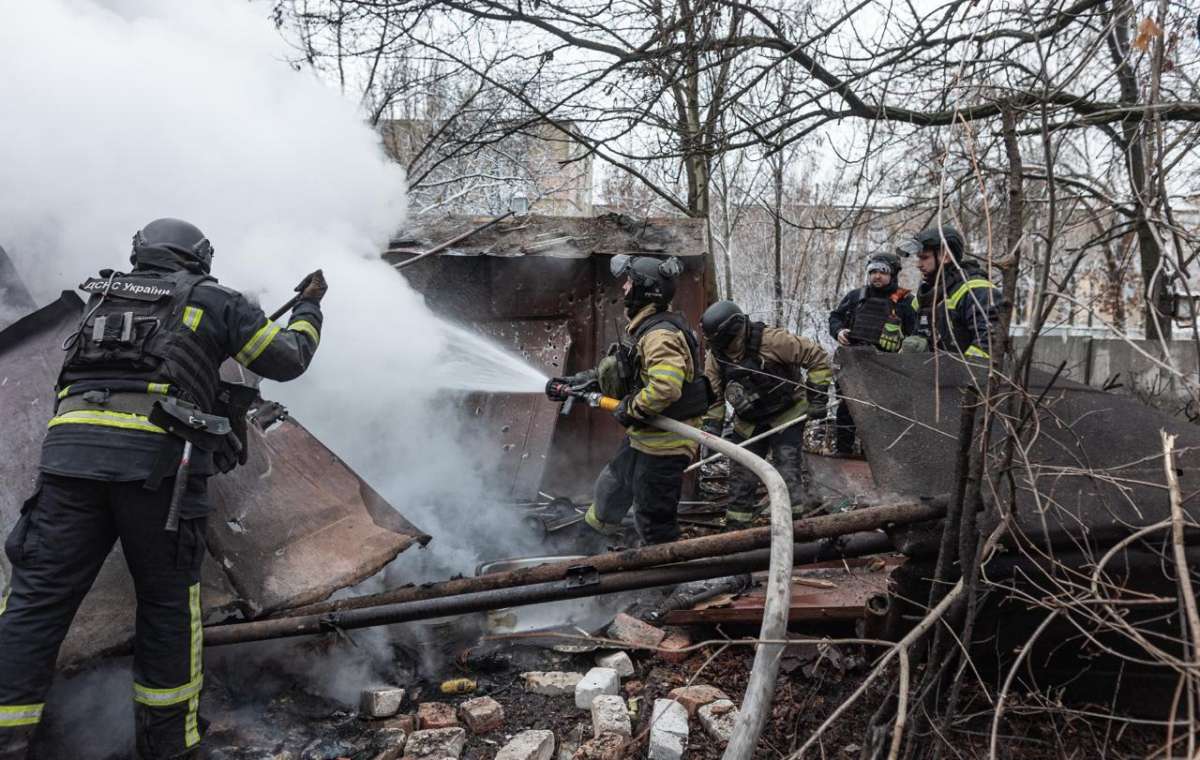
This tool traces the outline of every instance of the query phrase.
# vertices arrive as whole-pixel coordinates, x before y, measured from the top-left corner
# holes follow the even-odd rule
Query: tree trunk
[[[773,172],[774,190],[773,226],[774,258],[773,278],[775,323],[777,327],[784,328],[783,283],[782,248],[782,224],[781,220],[783,199],[784,159],[782,152],[775,154],[772,167]]]

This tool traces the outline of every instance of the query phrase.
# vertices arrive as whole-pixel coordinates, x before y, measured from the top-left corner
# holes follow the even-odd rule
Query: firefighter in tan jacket
[[[739,443],[807,414],[809,420],[824,417],[832,375],[827,352],[814,341],[759,322],[752,322],[733,301],[720,301],[707,308],[701,320],[707,346],[705,372],[716,399],[704,418],[704,431],[720,436],[724,426],[727,400],[734,411],[732,441]],[[810,500],[803,478],[803,421],[746,447],[761,457],[771,453],[775,467],[786,482],[794,508],[802,508]],[[750,524],[762,509],[755,498],[759,481],[745,468],[732,463],[729,507],[726,512],[726,523],[737,528]]]
[[[659,414],[697,426],[709,403],[708,387],[700,371],[700,347],[684,316],[668,309],[683,265],[676,259],[615,255],[610,267],[614,276],[624,279],[628,339],[617,344],[597,368],[566,378],[552,378],[547,385],[548,396],[559,401],[551,388],[565,384],[577,388],[596,383],[605,395],[622,399],[613,415],[628,432],[614,458],[603,468],[595,484],[594,500],[584,520],[593,530],[606,535],[618,535],[623,518],[633,506],[638,534],[644,543],[661,543],[676,540],[680,535],[676,514],[685,469],[696,453],[697,443],[646,424],[645,419]]]

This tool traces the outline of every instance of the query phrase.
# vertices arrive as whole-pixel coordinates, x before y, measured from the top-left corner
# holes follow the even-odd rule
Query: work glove
[[[809,404],[807,414],[810,421],[814,421],[824,419],[827,415],[828,395],[829,387],[827,383],[823,385],[812,385],[808,387],[806,392],[808,403]]]
[[[850,330],[844,328],[839,330],[836,336],[836,339],[838,343],[844,346],[850,346]]]
[[[617,407],[612,414],[619,424],[626,428],[632,425],[639,420],[630,413],[630,409],[632,402],[632,396],[625,396],[619,403]]]
[[[736,413],[740,416],[751,414],[754,408],[754,402],[757,398],[757,395],[751,396],[740,383],[730,383],[725,390],[725,397]]]
[[[323,275],[323,271],[318,269],[306,278],[305,282],[301,284],[301,299],[320,303],[329,288]]]
[[[884,325],[883,330],[877,342],[878,347],[885,352],[897,352],[901,348],[902,342],[902,337],[899,324],[889,323]]]
[[[912,335],[905,338],[900,344],[899,353],[923,353],[929,351],[929,342],[926,337],[919,335]]]

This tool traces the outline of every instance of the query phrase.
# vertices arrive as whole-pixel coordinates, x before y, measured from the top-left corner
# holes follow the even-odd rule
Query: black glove
[[[815,420],[824,419],[827,415],[828,394],[829,386],[827,385],[810,386],[807,390],[807,398],[809,406],[807,414],[809,420]]]
[[[620,402],[618,406],[612,413],[615,419],[624,427],[629,427],[639,420],[631,415],[629,409],[631,402],[632,396],[626,396]]]
[[[318,303],[322,300],[327,291],[328,287],[322,270],[317,270],[309,275],[301,285],[301,296],[302,300],[309,300]]]

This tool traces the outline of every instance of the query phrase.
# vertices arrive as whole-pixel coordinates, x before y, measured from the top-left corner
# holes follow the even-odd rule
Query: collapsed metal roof
[[[250,616],[320,601],[336,590],[370,577],[412,544],[430,540],[293,418],[286,418],[264,427],[251,423],[249,464],[209,481],[213,508],[208,527],[209,553],[202,571],[206,620],[220,619],[234,613]],[[0,524],[0,534],[7,535],[19,516],[20,506],[33,490],[41,441],[53,409],[53,388],[61,362],[63,337],[79,323],[83,302],[69,290],[57,300],[0,330],[0,410],[6,421],[0,434]],[[69,667],[125,647],[133,632],[134,592],[118,545],[112,552],[76,618],[60,656],[60,666]],[[6,559],[0,558],[0,586],[7,586],[9,571]],[[260,399],[252,412],[271,404]]]

